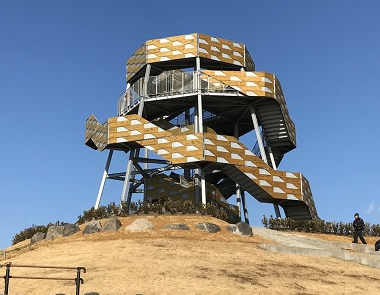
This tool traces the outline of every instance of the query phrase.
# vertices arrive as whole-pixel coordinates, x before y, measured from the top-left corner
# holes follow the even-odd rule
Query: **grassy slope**
[[[81,287],[81,293],[96,291],[102,295],[143,294],[147,295],[170,294],[297,294],[350,294],[356,292],[367,294],[377,294],[380,289],[380,270],[332,258],[323,258],[271,253],[257,247],[257,244],[270,242],[258,236],[246,237],[234,235],[224,229],[225,222],[214,218],[201,216],[147,216],[156,227],[153,231],[134,233],[125,232],[124,227],[132,222],[136,217],[120,218],[123,226],[118,232],[86,235],[79,233],[69,237],[59,238],[53,241],[41,241],[30,250],[26,249],[0,262],[27,265],[84,266],[88,271],[83,276],[85,282]],[[73,281],[10,279],[10,294],[75,294],[75,286]],[[16,275],[67,277],[75,278],[76,271],[66,272],[43,269],[31,269],[14,267],[11,274]],[[208,233],[195,229],[194,225],[199,222],[211,222],[222,226],[222,231],[215,234]],[[163,225],[171,223],[186,223],[191,229],[190,231],[164,230]],[[350,242],[352,238],[321,235],[315,235],[320,238]],[[373,243],[372,239],[368,238],[368,243]],[[2,282],[0,288],[1,292],[4,286]]]

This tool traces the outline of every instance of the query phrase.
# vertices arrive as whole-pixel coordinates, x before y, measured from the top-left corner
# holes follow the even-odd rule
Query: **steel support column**
[[[198,55],[196,58],[195,72],[195,76],[194,78],[197,92],[196,117],[197,125],[195,125],[195,133],[203,133],[203,113],[202,96],[200,86],[200,58]],[[195,171],[196,175],[196,179],[199,179],[196,183],[197,187],[196,188],[196,199],[201,200],[202,204],[206,205],[206,190],[205,173],[204,168],[200,168]]]
[[[188,108],[185,112],[185,125],[189,125],[190,123],[190,111]],[[189,168],[184,168],[184,176],[187,181],[190,181],[191,173]]]
[[[129,192],[129,187],[131,174],[133,162],[133,158],[134,160],[136,150],[131,150],[130,153],[129,159],[127,165],[124,182],[123,184],[123,188],[121,197],[121,201],[124,202],[125,202],[125,198],[126,196]],[[128,204],[127,204],[128,206],[130,205]]]
[[[126,195],[128,195],[127,201],[127,205],[128,207],[131,200],[131,193],[129,190],[130,184],[130,180],[133,163],[134,157],[139,156],[139,153],[140,149],[136,149],[138,150],[131,150],[130,153],[130,157],[128,161],[123,188],[121,199],[124,203]],[[144,101],[147,96],[148,96],[147,91],[147,87],[149,79],[151,67],[150,63],[149,65],[148,63],[145,70],[145,74],[143,82],[142,97],[141,97],[138,111],[138,115],[142,117],[144,109]]]
[[[205,205],[207,201],[206,196],[206,189],[205,172],[205,168],[200,169],[201,171],[201,192],[202,204],[204,204]]]
[[[277,170],[277,166],[274,159],[272,151],[270,146],[267,145],[267,147],[271,162],[273,170]],[[277,204],[273,204],[275,212],[276,218],[281,218],[281,214],[280,212],[279,205]]]
[[[241,190],[240,185],[236,183],[236,204],[238,208],[238,210],[240,221],[242,216],[241,207]],[[239,139],[239,132],[238,123],[234,123],[234,134],[235,138]]]
[[[96,202],[94,208],[97,209],[98,209],[100,202],[101,198],[104,188],[105,183],[108,176],[109,167],[110,165],[113,153],[113,150],[109,150],[109,154],[107,160],[103,174],[100,186],[97,197]]]
[[[260,151],[262,160],[266,163],[268,164],[268,163],[264,147],[263,140],[260,133],[257,117],[255,108],[251,105],[250,108],[251,115],[257,139],[259,146]]]
[[[247,207],[245,195],[244,189],[241,193],[242,199],[242,203],[244,214],[244,219],[247,224],[249,224],[248,210]]]
[[[274,158],[271,148],[268,144],[267,147],[270,158],[272,166],[273,169],[276,170],[277,170],[277,168]]]

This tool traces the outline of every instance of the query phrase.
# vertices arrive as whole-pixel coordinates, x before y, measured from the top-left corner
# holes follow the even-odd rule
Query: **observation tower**
[[[227,212],[229,222],[248,221],[246,199],[248,194],[260,202],[273,204],[275,215],[280,218],[279,205],[287,217],[297,220],[319,219],[308,180],[300,173],[277,170],[285,154],[296,147],[295,126],[289,115],[280,82],[274,74],[255,71],[255,65],[245,45],[235,42],[198,33],[146,41],[127,61],[126,92],[118,99],[118,113],[101,125],[93,114],[86,120],[85,144],[94,149],[109,151],[95,207],[99,206],[106,179],[124,181],[120,200],[130,203],[133,194],[140,193],[144,201],[168,198],[175,200],[192,200],[197,203],[213,203]],[[114,173],[108,172],[114,152],[128,153],[126,171]],[[252,141],[252,146],[246,146],[238,139],[244,135]]]

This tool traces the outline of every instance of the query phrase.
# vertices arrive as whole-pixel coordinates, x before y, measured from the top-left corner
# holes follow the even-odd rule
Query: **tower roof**
[[[195,63],[195,58],[199,56],[201,60],[201,67],[210,70],[214,69],[237,70],[243,69],[247,71],[255,71],[255,65],[245,45],[245,44],[214,37],[208,35],[197,33],[168,37],[157,39],[148,40],[127,60],[127,82],[129,83],[141,77],[143,68],[148,64],[164,70],[187,68],[193,67]]]

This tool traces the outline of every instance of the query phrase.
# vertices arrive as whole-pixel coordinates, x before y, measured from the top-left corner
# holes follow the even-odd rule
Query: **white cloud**
[[[365,212],[368,213],[372,213],[370,212],[374,211],[375,207],[374,203],[371,203],[368,207],[367,211]]]

